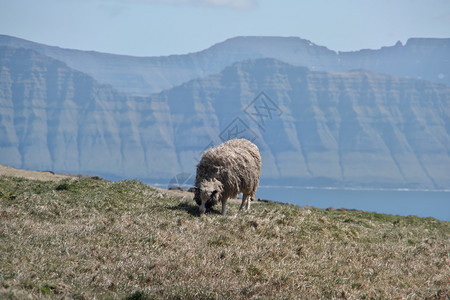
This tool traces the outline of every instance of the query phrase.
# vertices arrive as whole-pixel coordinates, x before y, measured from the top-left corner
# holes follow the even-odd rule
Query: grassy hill
[[[19,298],[120,299],[147,299],[158,298],[181,299],[248,298],[346,298],[350,299],[385,298],[416,298],[449,299],[449,249],[450,223],[431,218],[403,217],[358,211],[324,210],[271,203],[255,203],[250,211],[236,215],[238,203],[231,203],[228,216],[219,216],[218,209],[200,217],[191,194],[159,190],[135,181],[112,182],[85,178],[42,181],[2,176],[0,182],[0,298]]]

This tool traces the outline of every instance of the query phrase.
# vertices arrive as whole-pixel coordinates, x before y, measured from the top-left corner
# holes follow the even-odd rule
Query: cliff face
[[[290,184],[341,185],[351,186],[450,187],[450,89],[444,85],[362,71],[342,73],[315,72],[303,67],[297,67],[272,59],[249,60],[237,63],[214,75],[190,81],[165,91],[146,97],[131,96],[118,92],[110,86],[100,84],[88,75],[74,70],[61,62],[27,49],[0,48],[0,163],[22,168],[63,172],[93,173],[119,178],[135,178],[167,181],[180,172],[194,173],[196,163],[204,149],[233,137],[245,137],[252,140],[260,147],[263,160],[263,181]]]
[[[323,184],[346,184],[408,186],[448,186],[450,177],[447,170],[450,165],[449,151],[450,147],[449,129],[450,121],[450,89],[445,86],[432,84],[424,81],[407,79],[362,71],[336,74],[321,72],[312,72],[307,69],[293,66],[271,59],[263,59],[240,62],[226,69],[218,75],[193,81],[153,97],[153,99],[167,99],[171,111],[176,149],[182,162],[195,155],[193,146],[187,147],[191,138],[195,138],[193,145],[203,144],[207,146],[211,140],[215,144],[237,133],[254,141],[261,148],[264,163],[263,174],[265,178],[282,178],[286,181]]]
[[[151,108],[141,110],[142,103],[149,107],[143,100],[127,96],[114,90],[109,86],[99,84],[87,75],[69,68],[63,63],[29,50],[22,49],[0,48],[0,76],[1,80],[0,95],[0,159],[3,164],[30,169],[63,172],[99,173],[121,176],[144,176],[148,174],[144,153],[141,149],[153,140],[158,141],[158,149],[148,148],[150,159],[160,151],[168,156],[168,160],[174,160],[170,155],[173,151],[164,152],[169,145],[160,127],[164,127],[164,123],[158,124]],[[146,125],[146,131],[140,131],[138,126],[140,121],[139,117],[144,114],[150,120]],[[146,133],[146,143],[141,140]],[[157,170],[156,164],[150,171]]]
[[[376,50],[364,50],[352,52],[335,52],[306,40],[294,37],[236,37],[217,44],[203,51],[184,55],[175,55],[159,57],[136,57],[107,54],[89,51],[81,51],[48,46],[8,36],[0,35],[0,46],[32,49],[42,54],[64,62],[71,68],[86,73],[101,83],[111,84],[117,90],[133,95],[147,96],[160,91],[171,88],[193,79],[205,77],[220,72],[226,67],[238,61],[262,58],[273,58],[297,66],[304,66],[314,71],[345,72],[355,69],[364,69],[376,72],[416,79],[422,79],[450,86],[450,39],[409,39],[405,46],[400,43],[391,47],[386,47]]]

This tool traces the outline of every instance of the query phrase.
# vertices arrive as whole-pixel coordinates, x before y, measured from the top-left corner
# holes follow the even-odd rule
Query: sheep
[[[195,192],[194,199],[199,206],[200,214],[205,213],[206,209],[212,207],[220,201],[222,202],[222,215],[226,215],[226,203],[229,198],[236,198],[238,194],[243,193],[242,202],[239,211],[246,205],[246,209],[250,210],[250,198],[255,196],[259,182],[261,170],[261,157],[257,146],[251,142],[245,139],[232,139],[204,152],[198,165],[195,183]]]

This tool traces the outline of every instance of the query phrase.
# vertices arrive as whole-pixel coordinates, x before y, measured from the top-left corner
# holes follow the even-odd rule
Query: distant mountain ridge
[[[0,46],[31,49],[48,56],[64,62],[70,67],[89,75],[101,83],[110,84],[116,89],[131,95],[147,96],[178,85],[193,79],[207,76],[218,73],[228,66],[236,62],[249,59],[266,58],[273,58],[297,66],[303,66],[315,71],[346,72],[355,69],[365,69],[371,71],[416,79],[422,79],[450,86],[450,39],[416,38],[409,39],[405,45],[398,43],[396,45],[375,50],[363,50],[351,52],[335,52],[323,46],[319,46],[309,41],[295,37],[236,37],[217,44],[203,51],[182,55],[175,55],[159,57],[137,57],[99,53],[100,52],[74,50],[44,45],[0,34]]]
[[[210,76],[193,79],[170,89],[144,97],[131,96],[116,90],[110,85],[101,84],[88,75],[70,68],[67,64],[29,49],[0,47],[0,164],[28,169],[80,173],[93,173],[112,178],[136,178],[162,182],[182,172],[192,173],[202,150],[225,139],[241,135],[254,140],[261,150],[263,161],[262,182],[303,185],[438,188],[450,188],[450,90],[448,86],[415,79],[403,78],[361,70],[342,73],[317,72],[270,58],[253,59],[237,62]]]
[[[158,102],[167,99],[173,122],[175,145],[180,160],[185,162],[195,155],[196,145],[200,144],[207,145],[209,140],[221,141],[220,136],[238,116],[253,132],[242,133],[248,138],[255,137],[255,141],[261,149],[264,163],[263,174],[266,178],[282,178],[281,182],[300,182],[304,184],[335,185],[391,186],[428,187],[447,186],[450,181],[448,173],[450,141],[449,135],[450,123],[450,89],[445,86],[364,71],[341,73],[314,72],[302,67],[297,67],[272,59],[259,59],[240,62],[229,67],[219,74],[189,82],[180,86],[153,96]],[[263,91],[277,107],[272,105],[274,116],[265,118],[264,129],[246,114],[254,103],[259,91]],[[256,102],[260,108],[260,113],[268,115],[261,103]],[[215,127],[216,134],[211,137],[211,129]]]

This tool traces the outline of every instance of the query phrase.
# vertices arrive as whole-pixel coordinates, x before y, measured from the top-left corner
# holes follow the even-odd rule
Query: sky
[[[161,56],[175,54],[184,54],[203,50],[215,44],[236,36],[296,36],[336,51],[351,51],[363,49],[378,49],[384,46],[392,46],[398,41],[405,43],[409,37],[427,37],[450,38],[450,0],[255,0],[0,0],[0,33],[59,47],[138,56]]]

